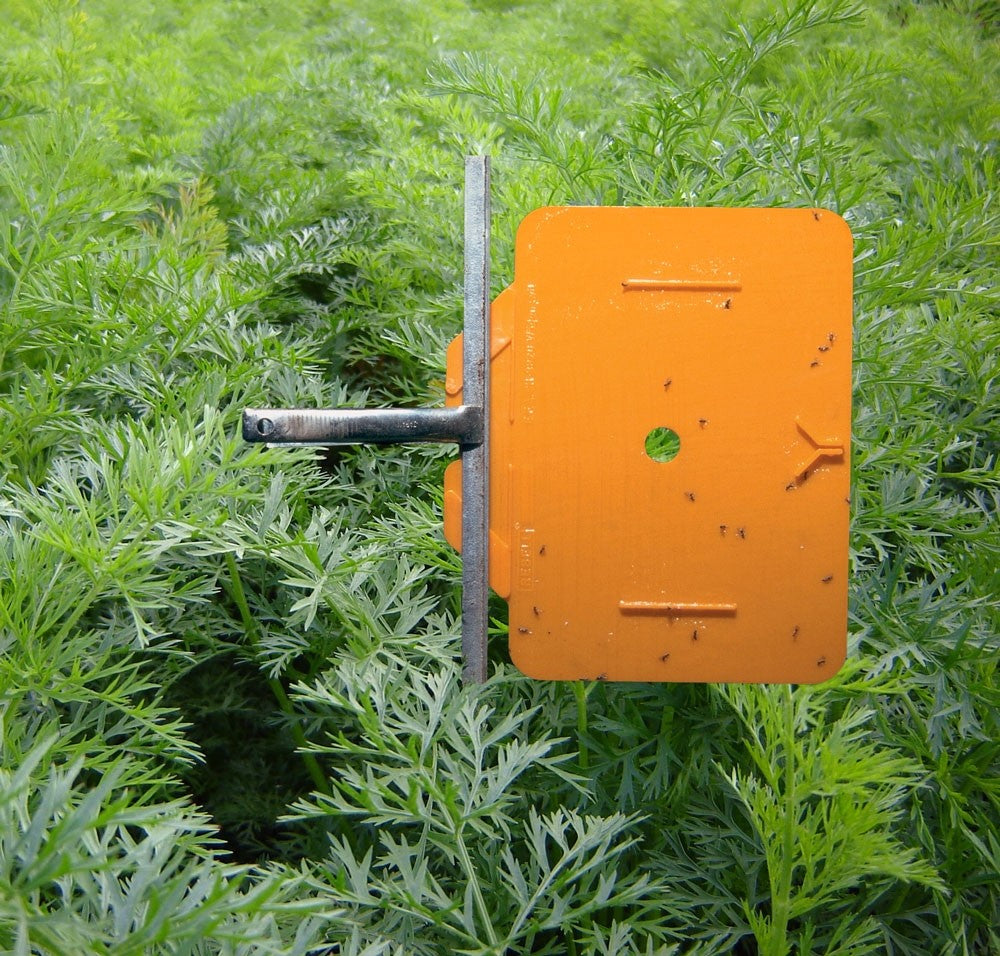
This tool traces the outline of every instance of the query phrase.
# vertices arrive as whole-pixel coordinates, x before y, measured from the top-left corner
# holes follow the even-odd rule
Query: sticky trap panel
[[[844,220],[825,210],[562,207],[536,210],[517,231],[514,282],[492,304],[490,585],[509,602],[510,646],[513,661],[526,675],[546,679],[815,682],[833,675],[846,655],[851,364],[852,239]],[[445,532],[452,545],[461,548],[460,464],[454,463],[445,476]],[[448,350],[448,404],[461,403],[461,339]]]

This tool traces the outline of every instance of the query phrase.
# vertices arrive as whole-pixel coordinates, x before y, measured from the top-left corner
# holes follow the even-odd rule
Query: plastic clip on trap
[[[464,330],[447,351],[446,409],[246,410],[244,438],[278,445],[457,441],[462,457],[445,472],[445,537],[463,553],[463,649],[466,681],[485,680],[488,586],[509,602],[511,658],[524,673],[535,678],[676,681],[818,682],[835,674],[846,654],[851,386],[852,238],[841,217],[821,209],[553,207],[531,212],[516,233],[514,282],[489,305],[489,162],[478,156],[466,161]]]

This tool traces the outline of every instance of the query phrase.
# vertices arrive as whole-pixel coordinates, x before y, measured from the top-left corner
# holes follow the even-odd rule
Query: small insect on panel
[[[509,545],[510,637],[513,660],[528,676],[555,679],[814,682],[833,675],[844,658],[846,637],[851,325],[851,236],[841,218],[823,210],[590,208],[538,209],[518,230],[513,288],[506,293],[511,348],[494,388],[504,394],[505,412],[490,423],[508,460],[494,463],[497,508],[493,532]]]

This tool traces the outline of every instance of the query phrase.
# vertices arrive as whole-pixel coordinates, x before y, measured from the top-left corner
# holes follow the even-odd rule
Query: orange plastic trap
[[[847,608],[851,351],[852,239],[839,216],[823,210],[569,207],[537,209],[517,231],[514,283],[493,302],[491,326],[490,585],[509,602],[511,656],[520,670],[535,678],[677,681],[815,682],[833,675],[845,657]],[[461,463],[455,462],[445,474],[445,534],[454,547],[461,548]],[[447,403],[462,404],[461,338],[448,350]],[[673,446],[657,455],[656,438],[674,437]]]
[[[462,454],[445,475],[445,537],[463,552],[463,651],[466,680],[483,681],[487,672],[488,585],[509,602],[511,655],[522,672],[535,678],[649,681],[817,682],[833,675],[845,657],[847,622],[851,351],[852,237],[842,218],[821,209],[781,209],[553,207],[534,211],[516,234],[514,283],[489,304],[489,162],[485,156],[466,160],[465,332],[448,348],[446,409],[246,409],[242,431],[247,440],[277,445],[455,441]]]

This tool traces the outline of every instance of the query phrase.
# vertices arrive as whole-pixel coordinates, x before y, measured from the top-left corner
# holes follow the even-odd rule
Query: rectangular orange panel
[[[510,603],[510,645],[514,662],[529,676],[550,679],[812,682],[831,676],[844,660],[846,640],[851,357],[852,239],[844,220],[824,209],[543,208],[526,217],[517,234],[514,283],[493,304],[491,583]],[[457,463],[446,477],[446,533],[455,546],[461,504]],[[449,349],[448,401],[461,401],[461,343]]]

